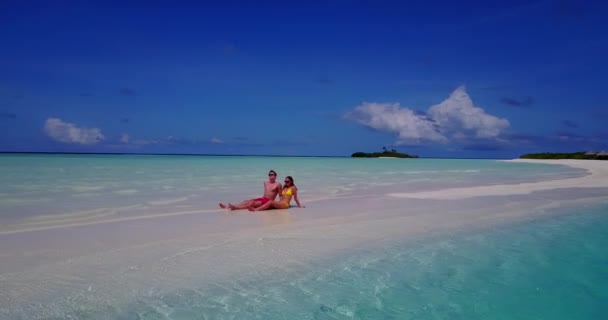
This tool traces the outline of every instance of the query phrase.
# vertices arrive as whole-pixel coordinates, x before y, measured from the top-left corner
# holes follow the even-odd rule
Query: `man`
[[[264,196],[260,198],[246,200],[238,204],[234,205],[230,204],[231,203],[226,204],[220,203],[220,208],[234,210],[245,209],[251,207],[256,208],[261,206],[272,200],[273,201],[275,200],[276,196],[280,193],[282,188],[280,183],[276,181],[276,173],[274,170],[270,170],[268,174],[269,179],[266,181],[264,181]]]

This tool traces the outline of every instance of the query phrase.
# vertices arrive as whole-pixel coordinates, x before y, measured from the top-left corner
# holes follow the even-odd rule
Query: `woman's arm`
[[[305,206],[301,205],[298,198],[297,188],[293,187],[294,199],[299,208],[305,208]]]

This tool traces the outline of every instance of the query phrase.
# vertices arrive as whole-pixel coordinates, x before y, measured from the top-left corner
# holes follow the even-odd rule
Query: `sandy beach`
[[[608,161],[588,160],[544,160],[516,159],[505,161],[531,163],[541,163],[548,164],[563,165],[587,170],[589,174],[583,177],[558,180],[524,183],[513,185],[501,185],[457,188],[447,189],[428,192],[406,193],[392,193],[388,196],[403,198],[430,199],[461,199],[471,197],[516,195],[527,194],[538,191],[571,188],[608,188]]]
[[[0,315],[60,316],[67,306],[81,305],[86,306],[114,305],[140,297],[213,283],[232,282],[309,265],[353,249],[380,246],[386,243],[440,233],[447,233],[508,223],[552,212],[551,208],[592,201],[605,201],[608,193],[608,162],[594,161],[537,161],[533,163],[559,164],[587,170],[588,174],[581,177],[525,183],[442,189],[429,192],[409,193],[390,193],[385,196],[321,199],[306,202],[307,208],[251,214],[245,211],[231,212],[218,209],[202,208],[197,211],[170,212],[163,214],[66,223],[59,218],[55,227],[49,223],[38,229],[34,226],[17,231],[0,234],[0,300]]]

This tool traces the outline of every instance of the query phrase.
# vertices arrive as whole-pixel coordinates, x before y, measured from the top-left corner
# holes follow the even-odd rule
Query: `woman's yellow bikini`
[[[284,189],[282,192],[282,195],[290,196],[291,198],[292,194],[291,188],[286,188],[288,189]]]
[[[281,194],[282,196],[286,196],[290,197],[288,201],[281,201],[279,202],[285,204],[286,208],[288,208],[290,207],[289,200],[290,200],[293,193],[292,194],[291,188],[286,188],[288,189],[284,189]]]

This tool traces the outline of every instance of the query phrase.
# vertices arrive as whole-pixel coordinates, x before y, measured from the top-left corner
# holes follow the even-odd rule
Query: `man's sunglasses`
[[[277,175],[273,173],[269,173],[268,176],[275,176]]]

